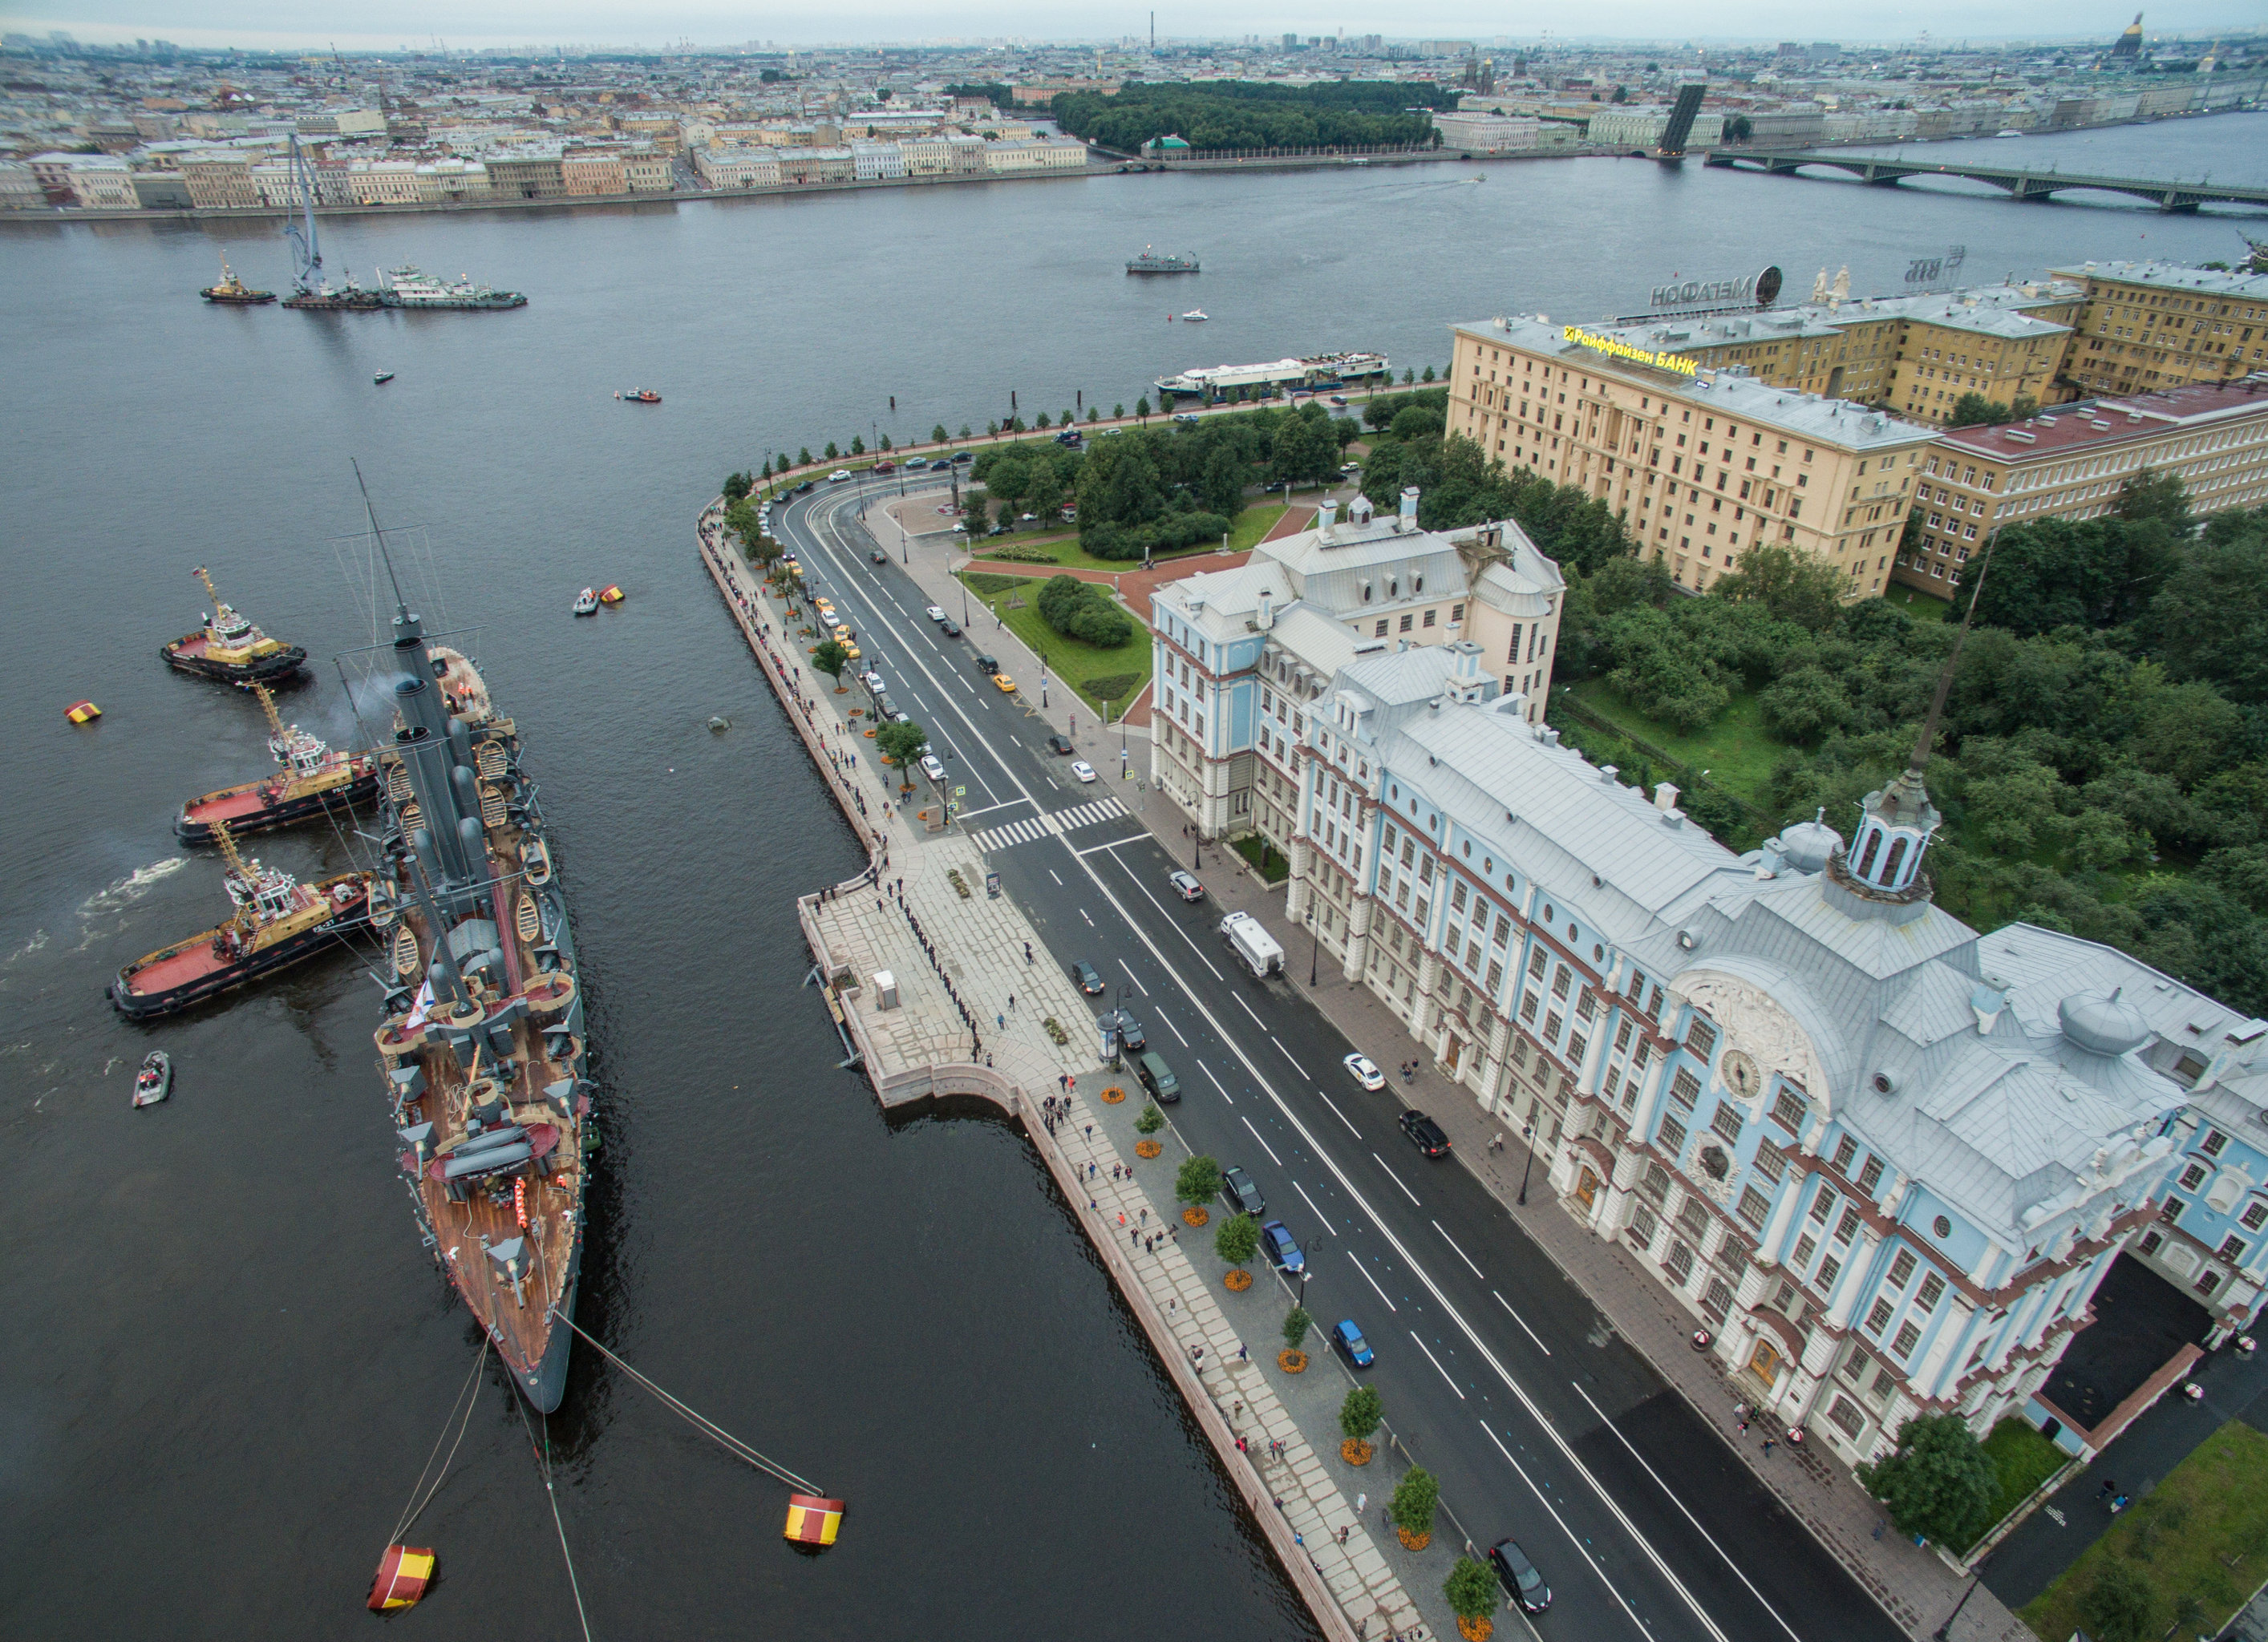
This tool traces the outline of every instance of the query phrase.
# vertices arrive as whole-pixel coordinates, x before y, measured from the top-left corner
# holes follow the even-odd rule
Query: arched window
[[[1882,833],[1879,827],[1868,829],[1862,855],[1856,869],[1857,876],[1871,880],[1871,871],[1881,842]]]
[[[1899,886],[1899,869],[1908,852],[1910,839],[1902,836],[1894,840],[1885,865],[1883,882],[1886,887],[1896,888]]]

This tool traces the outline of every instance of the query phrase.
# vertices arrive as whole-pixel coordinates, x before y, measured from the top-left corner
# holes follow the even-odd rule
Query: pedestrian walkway
[[[1056,837],[1127,815],[1124,806],[1115,797],[1108,797],[1071,808],[1049,812],[972,833],[971,839],[979,849],[987,853],[1047,837]]]

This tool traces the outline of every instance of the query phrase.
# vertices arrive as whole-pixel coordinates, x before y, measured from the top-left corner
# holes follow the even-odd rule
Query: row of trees
[[[1075,488],[1082,546],[1098,558],[1129,561],[1207,543],[1227,531],[1248,487],[1256,484],[1322,484],[1336,477],[1344,449],[1359,432],[1352,420],[1331,417],[1321,404],[1310,401],[1294,409],[1269,409],[1205,418],[1197,423],[1127,430],[1094,442],[1079,473]]]
[[[1430,110],[1444,102],[1441,92],[1431,84],[1395,82],[1346,82],[1300,87],[1238,81],[1204,84],[1129,83],[1116,93],[1064,92],[1052,99],[1052,113],[1064,131],[1122,152],[1138,150],[1154,138],[1177,134],[1198,150],[1256,150],[1266,148],[1379,146],[1425,143],[1435,140]]]

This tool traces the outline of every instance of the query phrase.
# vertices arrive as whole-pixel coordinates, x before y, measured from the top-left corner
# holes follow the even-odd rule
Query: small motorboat
[[[611,606],[622,603],[626,596],[618,584],[610,584],[600,591],[598,596],[600,602]]]
[[[165,1052],[151,1052],[143,1062],[136,1074],[134,1087],[133,1103],[137,1108],[158,1103],[166,1098],[170,1089],[171,1072],[170,1059]]]
[[[1998,138],[2016,138],[2023,135],[2020,130],[2014,128],[2007,128],[1999,131],[1994,135]]]
[[[380,370],[374,373],[373,380],[375,385],[383,385],[394,378],[395,373],[390,370]]]
[[[593,616],[596,612],[599,601],[597,593],[593,589],[586,587],[581,590],[573,602],[572,612],[576,617]]]
[[[1180,315],[1181,319],[1189,322],[1202,322],[1207,320],[1209,317],[1202,309],[1194,309]]]
[[[661,395],[650,389],[639,388],[624,392],[617,392],[615,397],[623,401],[643,404],[658,404],[661,402]]]

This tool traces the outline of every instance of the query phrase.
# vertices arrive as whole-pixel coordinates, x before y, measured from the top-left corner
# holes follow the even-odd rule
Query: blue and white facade
[[[1559,1200],[1597,1235],[1618,1241],[1692,1312],[1749,1397],[1854,1463],[1886,1449],[1903,1420],[1919,1411],[1957,1411],[1979,1432],[2025,1407],[2088,1313],[2089,1299],[2122,1243],[2161,1222],[2157,1199],[2182,1160],[2207,1147],[2166,1033],[2133,1001],[2137,985],[2175,986],[2119,955],[2022,925],[1982,936],[1933,905],[1922,864],[1938,819],[1917,766],[1867,799],[1848,848],[1822,817],[1737,857],[1684,818],[1667,783],[1648,797],[1563,746],[1470,642],[1347,658],[1323,685],[1256,701],[1250,722],[1291,777],[1291,915],[1399,1014],[1440,1072],[1507,1124],[1530,1125]],[[2214,1119],[2220,1148],[2198,1185],[2200,1242],[2268,1201],[2256,1104]],[[2254,1030],[2217,1010],[2202,1031]],[[2192,1011],[2216,1008],[2176,986]]]

